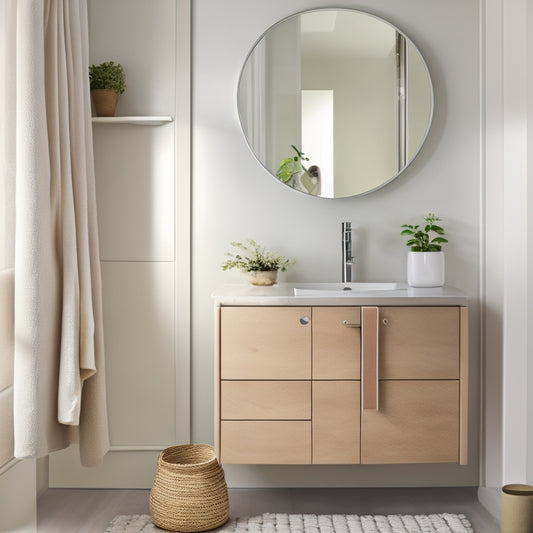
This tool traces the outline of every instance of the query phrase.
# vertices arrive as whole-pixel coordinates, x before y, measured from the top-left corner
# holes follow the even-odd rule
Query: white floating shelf
[[[116,116],[112,117],[92,117],[92,123],[113,124],[121,124],[144,125],[150,125],[154,126],[161,125],[172,122],[173,118],[170,116]]]

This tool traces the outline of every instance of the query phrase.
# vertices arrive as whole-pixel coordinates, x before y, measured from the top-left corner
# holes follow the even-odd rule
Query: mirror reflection
[[[428,69],[418,50],[406,36],[390,24],[369,14],[347,9],[326,9],[311,11],[292,16],[271,27],[254,46],[244,65],[238,87],[238,110],[245,137],[258,160],[279,180],[292,188],[311,195],[329,198],[336,198],[366,194],[381,187],[399,175],[413,159],[421,148],[430,126],[433,108],[433,93]]]

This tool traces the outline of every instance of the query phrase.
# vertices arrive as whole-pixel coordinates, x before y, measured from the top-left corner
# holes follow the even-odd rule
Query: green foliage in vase
[[[405,224],[400,227],[404,228],[400,235],[406,235],[411,237],[405,244],[410,247],[412,252],[436,252],[441,251],[442,247],[441,245],[449,241],[442,236],[446,234],[443,228],[434,223],[442,220],[430,212],[428,215],[424,217],[425,225],[422,229],[419,225],[413,225]]]
[[[90,89],[103,89],[114,90],[120,94],[124,93],[126,87],[124,70],[121,64],[116,64],[112,61],[104,62],[98,65],[91,65],[89,69]]]
[[[293,175],[303,171],[307,173],[307,170],[301,161],[309,161],[309,158],[306,157],[304,153],[300,151],[293,145],[291,146],[297,155],[293,157],[282,160],[276,174],[280,181],[287,183],[291,179]]]
[[[244,272],[259,271],[284,271],[296,261],[290,260],[280,254],[265,251],[265,247],[258,245],[253,239],[247,239],[244,243],[236,242],[230,242],[231,245],[241,251],[240,253],[225,252],[228,258],[221,266],[223,271],[235,268]]]

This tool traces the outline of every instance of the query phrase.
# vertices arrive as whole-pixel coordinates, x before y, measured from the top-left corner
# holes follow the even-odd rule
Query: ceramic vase
[[[251,271],[246,273],[246,278],[248,282],[254,285],[263,286],[269,286],[275,284],[277,280],[278,270],[274,271]]]
[[[407,267],[408,277],[408,282],[409,286],[414,287],[426,288],[431,287],[439,287],[443,285],[445,280],[445,267],[444,252],[408,252],[408,263]]]

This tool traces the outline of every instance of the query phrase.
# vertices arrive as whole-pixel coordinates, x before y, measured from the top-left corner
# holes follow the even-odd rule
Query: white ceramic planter
[[[445,277],[445,265],[444,252],[408,252],[408,263],[407,267],[408,275],[408,284],[413,287],[439,287],[444,285]]]
[[[265,286],[269,286],[274,284],[277,280],[278,271],[252,271],[246,273],[246,277],[247,281],[254,285]]]

